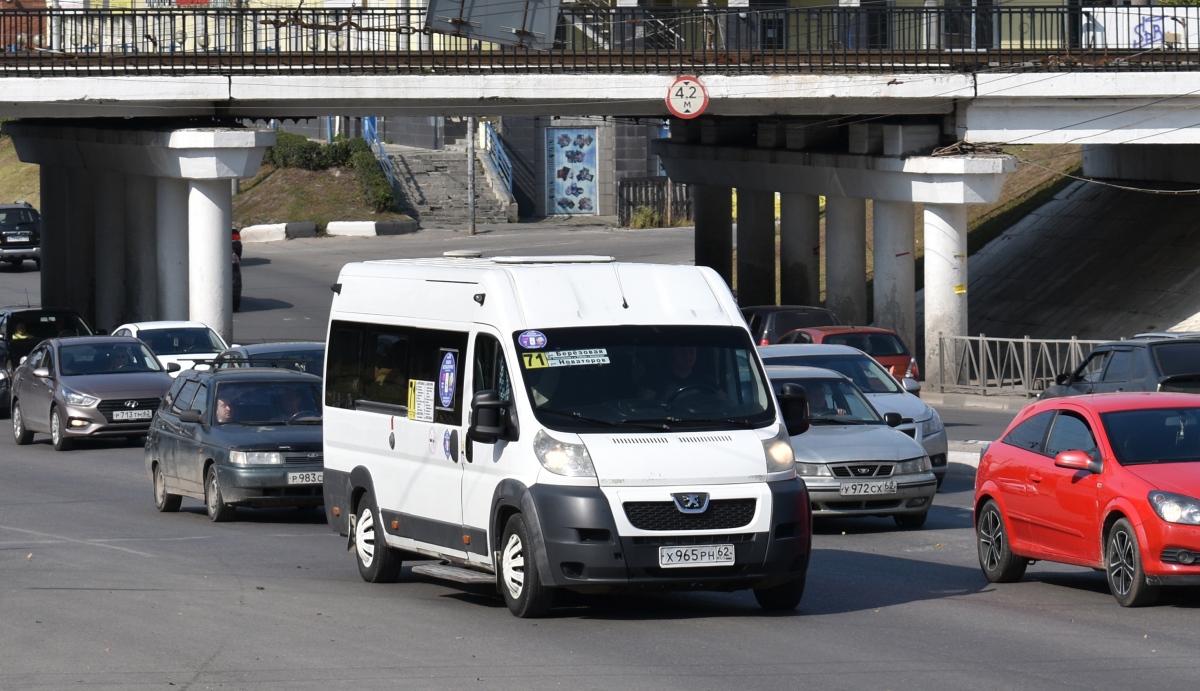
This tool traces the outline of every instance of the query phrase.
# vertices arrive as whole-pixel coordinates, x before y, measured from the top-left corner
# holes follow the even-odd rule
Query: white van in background
[[[495,583],[515,616],[537,616],[549,610],[556,589],[596,592],[645,586],[731,590],[753,588],[758,602],[767,609],[793,609],[802,597],[811,543],[810,497],[795,473],[789,435],[807,429],[807,410],[801,387],[785,389],[781,413],[733,296],[717,274],[703,267],[614,263],[611,257],[479,257],[348,263],[335,285],[327,343],[324,426],[324,499],[330,525],[348,538],[364,580],[395,581],[402,560],[447,560],[451,565],[421,564],[415,572],[461,582]]]

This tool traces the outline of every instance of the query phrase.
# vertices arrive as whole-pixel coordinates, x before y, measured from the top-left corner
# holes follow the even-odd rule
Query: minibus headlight
[[[793,469],[793,465],[795,458],[786,429],[781,426],[779,433],[774,437],[763,441],[768,473],[782,472]]]
[[[283,457],[281,453],[277,452],[260,452],[230,451],[230,462],[237,465],[276,465],[283,464]]]
[[[546,470],[558,475],[577,477],[595,477],[596,474],[589,454],[586,447],[582,444],[572,444],[559,441],[546,434],[543,430],[539,430],[534,439],[533,446],[536,455],[539,461]]]

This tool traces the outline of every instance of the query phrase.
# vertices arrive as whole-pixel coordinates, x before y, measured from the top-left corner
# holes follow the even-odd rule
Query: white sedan
[[[229,347],[219,335],[204,323],[188,321],[151,321],[125,324],[117,327],[113,332],[113,336],[132,336],[145,342],[164,365],[176,362],[183,370],[195,367],[197,361],[211,360]],[[172,372],[173,377],[179,372]]]

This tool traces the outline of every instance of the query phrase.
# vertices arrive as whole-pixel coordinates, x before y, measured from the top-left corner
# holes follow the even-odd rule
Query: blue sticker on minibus
[[[518,342],[523,348],[530,349],[539,349],[545,347],[547,340],[546,336],[542,332],[534,330],[530,330],[522,333],[518,336]]]
[[[441,364],[439,376],[438,387],[441,404],[443,408],[450,408],[453,404],[456,382],[456,362],[454,352],[446,352]]]

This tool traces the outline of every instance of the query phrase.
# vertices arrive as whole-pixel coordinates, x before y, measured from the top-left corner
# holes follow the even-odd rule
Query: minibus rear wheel
[[[499,588],[511,613],[520,618],[535,618],[545,615],[553,605],[555,591],[541,583],[529,529],[522,514],[513,514],[506,524],[501,543],[501,561],[499,565]]]
[[[388,583],[397,581],[401,572],[402,562],[395,552],[387,546],[378,508],[371,492],[363,493],[357,507],[357,518],[354,530],[355,551],[360,574],[365,581],[373,583]]]

